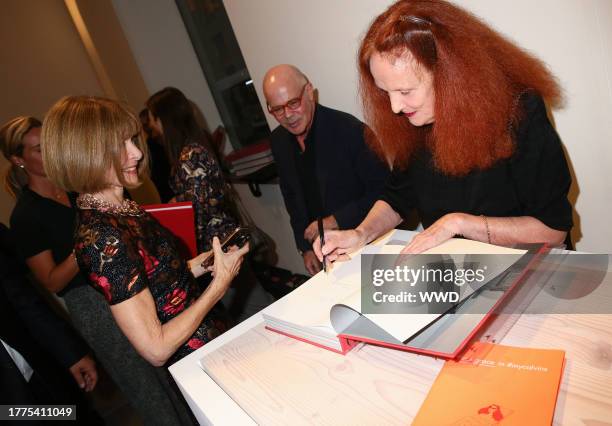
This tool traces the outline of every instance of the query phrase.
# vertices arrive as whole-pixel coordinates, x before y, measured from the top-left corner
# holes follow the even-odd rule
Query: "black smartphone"
[[[233,232],[229,234],[221,244],[222,250],[225,252],[227,252],[231,246],[243,247],[250,239],[250,233],[248,228],[238,227]],[[206,268],[211,266],[214,262],[214,254],[211,252],[202,263],[201,265]]]

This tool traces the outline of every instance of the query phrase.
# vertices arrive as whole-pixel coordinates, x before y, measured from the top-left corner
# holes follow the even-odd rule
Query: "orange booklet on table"
[[[447,425],[459,426],[494,425],[551,425],[563,370],[565,352],[561,350],[521,348],[478,342],[470,347],[458,361],[447,361],[438,376],[413,422],[414,426]]]

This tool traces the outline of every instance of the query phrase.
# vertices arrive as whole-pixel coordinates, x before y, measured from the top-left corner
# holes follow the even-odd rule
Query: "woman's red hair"
[[[427,143],[437,168],[448,175],[461,176],[473,170],[490,168],[496,161],[512,155],[514,147],[511,129],[520,118],[521,111],[517,107],[519,95],[527,90],[536,91],[550,106],[560,106],[562,99],[560,87],[544,63],[520,48],[467,11],[442,0],[400,0],[375,19],[360,46],[358,58],[361,94],[366,121],[372,130],[366,137],[371,148],[380,156],[399,168],[405,168],[415,149],[422,143]],[[399,57],[409,51],[420,67],[432,73],[435,96],[435,122],[432,126],[414,127],[404,116],[392,113],[387,93],[377,87],[370,71],[370,58],[375,53]]]

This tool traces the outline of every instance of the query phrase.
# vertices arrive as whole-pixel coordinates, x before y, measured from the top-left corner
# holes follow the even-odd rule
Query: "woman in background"
[[[73,206],[77,194],[65,192],[49,180],[44,168],[41,153],[41,122],[32,117],[16,117],[0,128],[0,144],[5,157],[10,163],[5,180],[6,190],[16,198],[16,205],[11,215],[11,229],[18,253],[28,266],[34,276],[49,292],[57,294],[65,303],[73,324],[93,350],[98,360],[124,394],[129,402],[147,424],[184,424],[191,421],[180,397],[171,388],[167,372],[153,368],[136,352],[117,326],[103,297],[89,286],[80,271],[74,253],[74,229],[76,210]],[[86,389],[92,388],[96,383],[85,375]],[[144,388],[149,389],[146,395],[140,391]]]
[[[72,228],[74,220],[74,211],[71,204],[71,195],[56,187],[47,177],[43,167],[40,148],[40,134],[42,123],[34,117],[16,117],[5,124],[0,131],[0,139],[4,156],[10,163],[5,180],[5,187],[8,193],[16,198],[16,205],[11,216],[11,228],[16,236],[17,249],[36,278],[47,290],[62,296],[70,289],[81,284],[77,262],[72,255]]]
[[[45,141],[42,152],[46,170],[51,180],[60,187],[79,193],[75,248],[76,257],[90,284],[103,294],[119,327],[139,353],[153,365],[163,366],[177,361],[222,333],[227,327],[222,306],[216,305],[238,271],[248,245],[224,254],[217,237],[213,238],[214,263],[213,278],[205,290],[197,285],[195,279],[207,272],[202,264],[211,253],[203,253],[187,262],[179,256],[176,238],[136,203],[123,197],[124,189],[139,186],[141,175],[146,168],[146,157],[137,145],[140,126],[138,119],[125,105],[109,99],[81,96],[63,98],[50,109],[43,125],[42,136]]]
[[[231,215],[229,210],[224,178],[214,151],[210,135],[197,124],[192,106],[183,93],[176,88],[168,87],[152,95],[146,103],[150,115],[149,124],[163,139],[171,167],[170,185],[178,202],[189,201],[193,202],[196,224],[196,238],[199,251],[210,251],[212,237],[217,236],[222,240],[238,226],[239,220]]]
[[[174,192],[176,201],[191,201],[194,207],[197,243],[199,251],[211,250],[211,238],[215,235],[222,239],[240,225],[239,218],[232,214],[236,209],[231,209],[225,180],[217,158],[213,140],[217,132],[212,137],[198,126],[192,105],[181,91],[175,88],[169,87],[156,93],[146,102],[150,115],[149,124],[163,139],[171,164],[171,174],[170,185]],[[274,300],[258,282],[251,268],[247,262],[222,300],[235,321],[240,322],[269,305]]]

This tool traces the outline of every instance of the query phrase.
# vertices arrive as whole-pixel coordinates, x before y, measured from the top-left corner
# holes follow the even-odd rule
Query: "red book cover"
[[[181,244],[180,250],[182,255],[189,258],[193,258],[198,254],[196,243],[194,210],[191,202],[180,202],[176,203],[147,205],[142,208],[157,219],[159,223],[174,234],[178,239]]]
[[[270,143],[268,140],[264,140],[264,141],[254,144],[245,147],[238,150],[234,151],[226,156],[225,157],[226,162],[231,163],[239,160],[243,160],[249,157],[258,155],[271,150]]]
[[[232,163],[231,171],[234,172],[242,171],[242,170],[269,164],[273,162],[274,160],[273,156],[270,154],[258,158],[242,162],[240,164]]]

